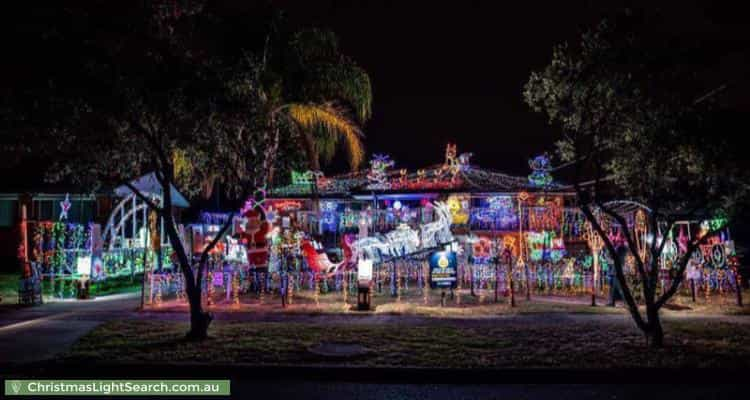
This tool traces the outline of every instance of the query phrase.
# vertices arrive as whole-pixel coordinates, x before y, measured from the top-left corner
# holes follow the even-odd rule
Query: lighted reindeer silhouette
[[[452,223],[452,215],[446,202],[434,202],[433,204],[436,220],[423,226],[420,233],[421,245],[423,249],[434,247],[442,243],[446,243],[452,240],[453,236],[450,227]]]
[[[445,202],[433,202],[436,215],[436,220],[423,226],[419,232],[404,224],[381,236],[361,238],[354,241],[351,246],[352,250],[352,259],[356,260],[360,257],[377,261],[381,260],[383,256],[399,257],[408,255],[422,249],[432,248],[440,244],[450,242],[453,238],[450,228],[452,221],[450,210]]]

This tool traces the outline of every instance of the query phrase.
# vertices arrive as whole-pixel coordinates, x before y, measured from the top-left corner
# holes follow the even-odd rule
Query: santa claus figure
[[[242,215],[247,221],[245,228],[239,235],[242,241],[247,247],[247,256],[249,265],[253,266],[257,269],[264,269],[268,268],[269,251],[269,240],[267,236],[271,228],[271,224],[267,221],[264,209],[256,203],[253,207],[249,207]]]

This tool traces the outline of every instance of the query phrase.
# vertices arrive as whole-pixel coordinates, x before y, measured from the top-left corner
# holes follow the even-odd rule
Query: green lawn
[[[17,302],[18,284],[19,274],[15,273],[2,273],[0,276],[0,304],[16,304]]]
[[[126,293],[137,292],[141,290],[141,276],[137,276],[133,278],[128,277],[109,279],[102,282],[98,282],[92,285],[91,292],[92,296],[101,296],[120,293]],[[0,304],[6,305],[13,304],[17,304],[18,294],[18,286],[19,274],[15,273],[4,273],[0,275]],[[55,300],[56,295],[52,293],[52,288],[49,279],[42,281],[42,291],[45,302]],[[75,296],[75,292],[72,285],[72,281],[66,281],[63,287],[63,292],[66,298],[71,298]]]
[[[210,329],[211,338],[201,344],[182,341],[187,325],[178,322],[133,320],[113,321],[99,327],[80,340],[69,353],[62,356],[63,360],[86,362],[125,362],[174,363],[185,362],[305,365],[334,363],[338,365],[463,368],[520,368],[703,367],[750,368],[750,325],[692,321],[669,321],[665,324],[667,347],[653,352],[645,348],[643,338],[634,328],[594,318],[588,322],[549,322],[544,314],[481,324],[448,324],[444,321],[419,325],[383,324],[362,324],[215,322]],[[322,341],[329,342],[358,343],[372,350],[370,355],[358,359],[330,360],[312,354],[306,349]]]

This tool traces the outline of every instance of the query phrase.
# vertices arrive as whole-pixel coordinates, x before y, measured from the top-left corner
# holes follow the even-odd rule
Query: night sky
[[[395,159],[397,167],[417,168],[441,162],[446,142],[456,142],[459,152],[474,152],[473,162],[485,167],[525,176],[529,171],[527,159],[545,151],[551,151],[560,129],[548,125],[544,115],[533,113],[522,101],[521,90],[531,71],[541,69],[549,62],[553,45],[566,41],[576,43],[582,33],[606,17],[617,17],[626,8],[649,15],[652,21],[649,34],[676,36],[685,41],[702,40],[701,55],[692,66],[706,78],[702,85],[707,91],[721,84],[730,83],[730,88],[722,94],[723,100],[739,113],[750,111],[750,99],[745,95],[750,89],[750,36],[745,13],[726,4],[716,6],[709,1],[697,2],[608,1],[522,2],[483,1],[361,1],[324,0],[306,1],[272,0],[212,0],[207,7],[231,26],[220,39],[239,45],[262,41],[270,14],[282,10],[289,28],[298,29],[312,26],[332,29],[339,36],[342,49],[370,74],[373,87],[373,117],[364,128],[369,153],[388,153]],[[26,25],[65,24],[65,3],[43,4],[34,3],[26,6],[34,12],[3,12],[0,42],[7,56],[0,68],[3,80],[18,81],[18,76],[40,65],[53,66],[61,62],[28,45],[27,32],[14,26],[20,20],[27,20]],[[99,9],[91,13],[123,14],[128,10],[125,4],[90,0],[77,7]],[[332,164],[324,167],[328,174],[346,171],[345,155],[341,154]],[[23,174],[13,173],[13,181],[25,180]],[[59,9],[50,13],[38,11],[50,7]],[[42,20],[37,15],[48,15],[49,20]],[[557,172],[565,179],[565,170]]]
[[[674,34],[686,40],[702,39],[707,57],[697,68],[708,71],[705,87],[712,88],[731,79],[734,83],[726,95],[735,109],[750,110],[745,88],[749,88],[746,72],[750,66],[750,42],[746,18],[737,10],[710,3],[662,2],[656,7],[653,2],[589,1],[541,2],[462,1],[458,2],[426,1],[361,1],[277,1],[293,24],[329,27],[339,35],[344,52],[356,60],[371,76],[374,94],[373,118],[365,127],[367,148],[371,153],[386,152],[395,159],[398,167],[416,168],[442,161],[445,142],[456,142],[459,152],[474,152],[473,161],[484,167],[525,176],[529,170],[526,160],[537,153],[554,150],[552,144],[560,130],[550,126],[542,115],[533,113],[522,100],[521,91],[532,70],[543,68],[550,60],[552,46],[563,41],[576,42],[581,33],[606,16],[613,17],[627,7],[647,13],[660,22],[652,27],[660,33]],[[235,11],[247,8],[242,1],[224,6]],[[327,171],[346,169],[342,158]]]

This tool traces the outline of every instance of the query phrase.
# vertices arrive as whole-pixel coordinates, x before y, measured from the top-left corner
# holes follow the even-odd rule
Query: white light
[[[278,235],[280,230],[278,226],[270,230],[266,235],[266,239],[272,239],[276,236]]]
[[[373,261],[371,260],[360,259],[357,264],[358,270],[358,281],[367,281],[372,280]]]
[[[81,256],[77,258],[77,266],[76,270],[78,274],[82,274],[89,275],[91,272],[91,265],[92,263],[91,256]]]
[[[398,200],[396,200],[393,205],[393,208],[396,210],[400,210],[402,207],[402,203]]]

